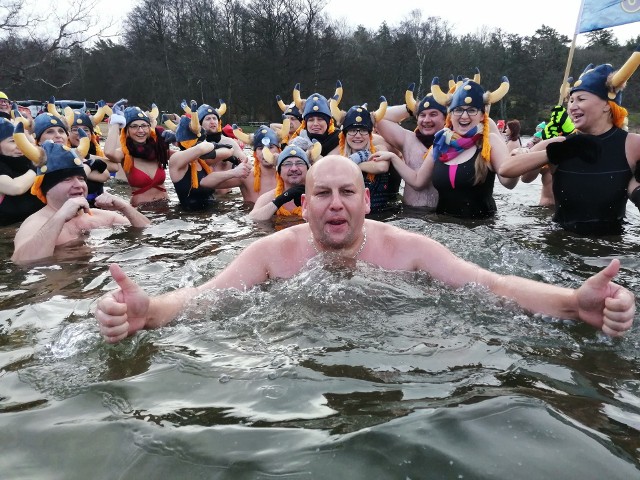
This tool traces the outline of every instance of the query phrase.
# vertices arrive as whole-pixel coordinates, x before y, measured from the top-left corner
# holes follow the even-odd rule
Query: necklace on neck
[[[356,253],[352,256],[353,259],[357,259],[358,257],[362,252],[366,244],[367,240],[366,228],[363,225],[362,233],[363,231],[363,240],[359,248]],[[318,255],[322,253],[318,248],[312,233],[309,238],[309,242],[313,246],[314,250],[316,253]]]

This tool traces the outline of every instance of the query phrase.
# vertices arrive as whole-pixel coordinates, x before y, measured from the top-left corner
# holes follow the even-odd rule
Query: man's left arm
[[[620,261],[615,259],[605,268],[585,281],[578,289],[565,288],[516,276],[505,276],[489,271],[456,256],[442,245],[428,238],[420,241],[421,245],[404,249],[405,252],[411,252],[418,269],[428,272],[435,278],[456,288],[471,283],[484,286],[496,295],[512,299],[528,311],[565,319],[580,320],[593,326],[612,336],[619,336],[631,328],[635,312],[635,297],[629,290],[612,282],[620,267]]]
[[[115,212],[119,212],[119,214],[114,215],[113,224],[129,224],[134,227],[143,228],[149,225],[151,221],[128,202],[121,198],[105,192],[96,198],[95,204],[98,208]]]

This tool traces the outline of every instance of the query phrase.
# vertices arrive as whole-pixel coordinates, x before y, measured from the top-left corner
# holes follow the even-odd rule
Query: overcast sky
[[[535,0],[531,2],[498,0],[484,0],[480,1],[458,0],[460,7],[455,9],[450,8],[451,2],[440,0],[327,0],[323,12],[333,18],[353,27],[361,24],[370,29],[377,29],[384,20],[390,26],[397,26],[413,10],[417,8],[421,10],[423,19],[436,15],[447,21],[453,28],[455,34],[476,33],[484,26],[490,29],[500,28],[504,32],[528,36],[532,35],[544,24],[571,38],[575,30],[579,12],[581,0]],[[106,0],[99,4],[103,10],[98,13],[105,16],[113,16],[117,23],[118,18],[124,18],[136,3],[129,0]],[[614,35],[622,43],[634,38],[640,33],[640,22],[611,28]],[[580,34],[577,38],[578,45],[586,44],[586,34]]]
[[[544,24],[571,38],[575,31],[581,0],[535,0],[531,2],[498,0],[471,1],[467,0],[457,2],[461,7],[454,9],[448,8],[452,2],[429,0],[420,2],[413,0],[328,0],[325,12],[335,19],[341,19],[354,26],[361,24],[369,28],[377,28],[385,19],[389,25],[397,25],[413,10],[417,8],[421,10],[423,19],[433,16],[440,17],[453,26],[455,34],[474,33],[484,26],[493,29],[499,28],[503,31],[526,36],[532,35]],[[611,28],[612,32],[621,43],[637,37],[640,32],[640,22]],[[579,45],[586,42],[586,34],[579,34],[576,41]]]

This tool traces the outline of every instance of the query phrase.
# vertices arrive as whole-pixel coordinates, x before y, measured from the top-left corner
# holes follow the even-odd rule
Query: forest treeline
[[[505,99],[492,107],[492,118],[519,119],[530,131],[557,102],[572,39],[543,24],[531,37],[507,33],[497,29],[454,36],[451,25],[440,17],[425,17],[416,10],[396,27],[382,23],[378,29],[348,27],[325,15],[322,0],[139,0],[124,22],[123,35],[118,42],[103,38],[84,41],[41,39],[15,29],[0,39],[0,88],[14,99],[46,99],[50,97],[114,101],[124,96],[133,104],[148,108],[153,101],[163,110],[177,112],[183,98],[216,105],[220,97],[229,104],[224,122],[275,121],[281,116],[274,97],[280,94],[285,102],[291,102],[293,85],[300,82],[302,98],[316,91],[330,97],[338,79],[344,85],[343,110],[354,104],[377,104],[381,94],[392,104],[404,103],[404,93],[409,83],[416,83],[416,98],[428,93],[432,78],[437,76],[444,90],[451,75],[472,76],[479,67],[484,88],[493,90],[499,86],[502,76],[508,77],[511,89]],[[588,46],[576,48],[570,72],[576,79],[589,63],[622,65],[640,42],[640,37],[621,46],[609,29],[588,34]],[[623,95],[623,104],[631,113],[640,111],[640,79],[636,73]]]

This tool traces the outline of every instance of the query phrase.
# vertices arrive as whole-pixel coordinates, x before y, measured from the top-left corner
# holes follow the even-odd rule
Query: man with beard
[[[414,100],[412,105],[403,105],[389,108],[384,119],[376,123],[376,130],[392,147],[402,152],[403,161],[414,170],[418,170],[426,157],[428,149],[432,146],[435,134],[444,128],[447,111],[444,106],[435,101],[430,92],[418,104]],[[435,210],[438,199],[438,193],[430,182],[423,188],[419,190],[405,184],[403,196],[403,204],[414,207],[427,207]],[[406,117],[406,112],[416,117],[417,125],[415,132],[404,128],[398,123]],[[409,101],[414,97],[410,94]]]
[[[276,188],[260,196],[249,215],[251,219],[259,221],[270,220],[274,215],[289,216],[302,216],[301,197],[305,190],[305,179],[310,163],[304,150],[294,146],[287,146],[278,156],[276,166]]]
[[[229,288],[245,290],[269,280],[291,278],[300,272],[311,259],[317,256],[328,263],[340,262],[346,266],[362,261],[390,271],[422,271],[455,289],[471,283],[488,289],[492,294],[514,300],[524,309],[556,317],[583,321],[611,336],[620,336],[632,326],[635,309],[635,297],[630,291],[612,282],[620,267],[617,259],[586,281],[577,289],[565,288],[510,275],[506,276],[491,272],[458,257],[441,244],[424,235],[404,230],[392,225],[364,218],[370,209],[369,194],[358,166],[346,157],[328,156],[314,163],[307,176],[302,208],[306,223],[290,227],[255,241],[245,249],[218,275],[199,287],[184,288],[151,298],[114,263],[109,269],[119,288],[102,296],[98,301],[95,315],[102,335],[108,343],[116,343],[139,330],[164,326],[176,318],[187,304],[200,294],[211,290]]]

